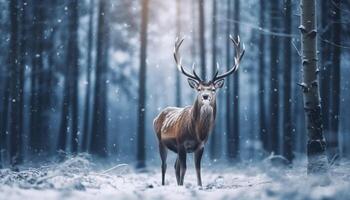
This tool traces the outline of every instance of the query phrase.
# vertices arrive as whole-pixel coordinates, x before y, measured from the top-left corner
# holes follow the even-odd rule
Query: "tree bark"
[[[326,173],[328,166],[327,159],[325,154],[326,144],[323,134],[322,124],[321,109],[317,75],[317,54],[316,37],[317,33],[316,28],[316,4],[315,0],[301,0],[301,24],[299,28],[301,33],[302,58],[303,82],[300,84],[302,88],[303,92],[304,108],[306,117],[306,121],[308,138],[307,149],[308,163],[307,170],[308,174]]]
[[[232,131],[234,144],[233,142],[233,155],[235,159],[239,159],[239,155],[240,137],[240,126],[239,95],[239,73],[240,75],[239,70],[235,72],[233,79],[233,129]],[[234,15],[233,20],[234,18],[234,37],[238,37],[240,30],[239,31],[240,13],[240,0],[235,0],[234,9]],[[233,55],[231,58],[234,57]]]
[[[199,36],[200,54],[201,72],[201,78],[205,80],[206,78],[206,54],[205,37],[205,18],[204,20],[205,14],[204,15],[205,9],[205,7],[204,0],[199,0]]]
[[[181,89],[180,74],[178,71],[177,67],[175,67],[176,85],[175,95],[176,101],[176,106],[180,107],[181,105]],[[181,31],[181,0],[176,0],[176,37],[180,37]]]
[[[191,52],[192,62],[195,63],[196,63],[197,48],[196,46],[197,42],[196,41],[197,37],[196,26],[196,20],[195,20],[197,15],[196,11],[198,10],[196,8],[197,0],[191,0],[191,9],[192,27],[192,35]]]
[[[331,79],[331,64],[332,66],[331,59],[331,54],[332,46],[325,42],[320,42],[321,52],[321,58],[320,81],[320,92],[321,98],[322,116],[322,120],[323,128],[325,136],[329,141],[331,134],[329,130],[330,120],[330,116],[329,112],[331,99],[330,100],[331,86],[330,87]],[[331,40],[332,30],[329,26],[331,16],[330,1],[328,0],[322,0],[321,3],[321,31],[322,29],[321,36],[322,38],[329,41]]]
[[[78,149],[78,90],[78,60],[79,56],[78,39],[78,0],[70,0],[68,6],[68,14],[69,18],[68,27],[68,44],[66,62],[64,89],[62,109],[61,116],[61,120],[59,140],[58,151],[65,151],[67,146],[66,142],[69,129],[68,127],[71,121],[71,150],[73,154],[77,153]]]
[[[146,106],[145,104],[146,100],[146,71],[147,65],[146,61],[147,57],[147,42],[148,20],[149,4],[149,0],[143,0],[142,3],[142,12],[141,17],[142,15],[141,30],[140,39],[141,43],[140,48],[140,61],[139,84],[139,89],[138,94],[139,92],[138,107],[138,122],[137,126],[138,126],[137,149],[137,168],[144,168],[145,166],[146,153],[145,150],[145,128]]]
[[[38,0],[34,0],[35,4],[33,6],[33,24],[32,29],[34,36],[32,42],[32,59],[31,82],[31,97],[30,130],[30,144],[33,155],[41,157],[44,152],[43,149],[45,141],[43,142],[44,138],[43,133],[44,132],[43,128],[48,122],[47,118],[45,118],[43,111],[44,103],[43,90],[45,86],[43,77],[44,75],[44,68],[43,64],[44,50],[43,40],[44,34],[44,10],[42,2]],[[47,96],[44,97],[47,98]]]
[[[217,61],[217,0],[212,0],[212,75],[214,76],[215,73],[217,69],[216,67]],[[210,157],[212,160],[217,158],[216,152],[217,146],[216,147],[217,139],[216,130],[214,126],[212,133],[211,132],[210,151]]]
[[[292,117],[291,106],[291,76],[292,72],[291,67],[292,62],[291,61],[291,37],[285,37],[284,40],[284,71],[283,76],[284,90],[283,103],[284,107],[283,114],[283,154],[285,158],[291,162],[294,156],[293,152]],[[285,10],[284,27],[284,33],[290,35],[291,33],[291,25],[292,21],[291,12],[292,7],[291,0],[286,0],[284,4]]]
[[[279,52],[278,48],[279,40],[277,36],[271,33],[270,40],[270,49],[271,47],[270,63],[271,67],[270,68],[270,102],[271,100],[270,107],[270,135],[269,139],[270,143],[270,151],[277,154],[279,149],[279,76],[278,78],[279,72]],[[270,2],[270,16],[271,32],[278,32],[279,26],[279,0],[274,0]]]
[[[18,45],[17,47],[18,39],[18,0],[12,0],[9,5],[10,13],[9,11],[10,16],[9,17],[11,22],[10,35],[10,45],[9,60],[11,68],[10,74],[11,84],[10,89],[11,87],[10,104],[10,163],[12,167],[16,166],[18,164],[18,160],[20,152],[19,149],[21,140],[21,136],[20,129],[18,121],[19,117],[19,110],[20,108],[18,95],[19,91],[18,83],[19,79],[19,65],[17,61],[19,57],[18,56]]]
[[[101,157],[107,157],[107,97],[107,72],[108,66],[109,34],[108,20],[109,14],[109,0],[99,0],[98,24],[97,43],[96,68],[96,76],[94,96],[93,110],[92,129],[92,135],[90,147],[91,153]]]
[[[333,45],[332,48],[333,53],[332,56],[332,65],[331,72],[332,76],[331,80],[332,88],[331,101],[332,103],[330,111],[330,116],[329,139],[327,140],[329,155],[331,159],[335,156],[339,156],[339,143],[338,138],[339,130],[340,98],[340,85],[341,77],[340,79],[341,49],[339,46]],[[335,44],[341,44],[342,27],[341,22],[341,9],[339,9],[341,6],[341,0],[333,0],[332,4],[333,16],[333,21],[334,23],[332,29],[332,42]]]
[[[225,116],[226,120],[226,130],[227,154],[227,158],[232,161],[234,157],[234,146],[233,148],[234,139],[233,137],[231,119],[232,119],[231,114],[232,114],[231,109],[231,92],[230,94],[231,88],[230,90],[232,81],[229,77],[226,81],[225,85],[226,85],[225,91],[226,95],[226,111],[227,111]],[[230,39],[231,26],[231,22],[227,19],[226,29],[226,39],[225,43],[226,47],[226,62],[227,70],[229,70],[231,66],[232,62],[230,61],[232,60],[231,55],[231,49],[232,47]],[[226,10],[226,18],[231,20],[231,13],[232,5],[231,0],[227,0],[226,5],[227,3]]]
[[[266,151],[268,150],[268,137],[266,123],[266,115],[265,88],[265,66],[266,68],[265,59],[265,42],[266,38],[264,34],[264,33],[261,32],[259,36],[259,76],[258,74],[259,80],[259,131],[260,139],[262,144],[262,148]],[[266,7],[265,9],[266,2],[262,0],[260,0],[260,5],[259,24],[261,29],[265,29],[265,15]]]
[[[78,0],[70,0],[69,3],[69,17],[70,15],[69,30],[70,34],[68,44],[68,65],[72,70],[72,74],[71,78],[72,78],[70,85],[71,89],[71,117],[72,122],[71,143],[71,150],[75,155],[78,151],[78,89],[79,67],[78,61],[79,57],[78,36],[78,21],[79,17],[78,12]]]
[[[92,83],[91,81],[92,61],[92,57],[93,43],[92,45],[93,39],[93,31],[94,33],[93,26],[94,5],[94,0],[90,0],[89,17],[89,21],[88,42],[88,47],[87,54],[88,52],[87,59],[87,72],[86,70],[87,77],[87,81],[85,99],[84,118],[82,148],[82,152],[88,151],[89,140],[90,136],[90,118],[91,88]]]

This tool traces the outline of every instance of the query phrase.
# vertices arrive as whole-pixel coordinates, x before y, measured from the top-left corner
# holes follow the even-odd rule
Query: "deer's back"
[[[156,133],[159,140],[174,138],[176,138],[178,134],[180,134],[183,128],[189,123],[190,119],[190,113],[191,107],[189,106],[184,108],[172,107],[168,107],[166,108],[155,118],[154,123],[154,129]]]

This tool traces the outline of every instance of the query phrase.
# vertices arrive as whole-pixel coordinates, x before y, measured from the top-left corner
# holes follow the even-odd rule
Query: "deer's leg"
[[[195,165],[197,177],[197,182],[198,186],[202,186],[201,173],[201,161],[204,149],[205,148],[202,148],[198,150],[195,153],[194,157],[195,161]]]
[[[180,181],[180,168],[179,157],[177,157],[174,167],[175,169],[176,178],[178,186],[179,185]]]
[[[167,150],[165,146],[160,142],[159,145],[159,150],[162,163],[161,167],[162,169],[162,185],[165,185],[165,175],[167,166],[166,162],[167,156]]]
[[[185,173],[186,173],[186,151],[184,149],[180,149],[182,150],[179,150],[178,155],[179,159],[180,171],[180,181],[179,185],[183,185]]]

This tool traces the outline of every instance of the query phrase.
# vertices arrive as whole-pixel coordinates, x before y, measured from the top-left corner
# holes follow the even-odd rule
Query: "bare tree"
[[[44,128],[48,122],[47,118],[43,114],[43,109],[46,105],[47,100],[48,96],[44,96],[43,91],[46,86],[44,80],[44,40],[44,32],[45,10],[44,8],[45,4],[38,0],[34,0],[33,7],[33,19],[32,32],[34,36],[31,41],[32,63],[31,75],[30,108],[30,146],[32,153],[36,156],[40,156],[45,153],[44,148],[45,144],[44,140],[43,133],[47,133]]]
[[[24,128],[24,110],[25,106],[24,102],[25,78],[25,71],[27,59],[27,40],[28,42],[27,27],[28,22],[27,19],[27,0],[22,0],[21,3],[20,16],[21,30],[20,35],[19,54],[20,58],[19,59],[19,63],[18,92],[19,109],[18,112],[19,112],[18,117],[18,122],[20,137],[20,141],[19,139],[18,144],[21,144],[17,147],[18,149],[19,155],[17,159],[18,163],[19,163],[23,162],[24,150],[23,146]]]
[[[308,138],[307,148],[308,164],[307,170],[309,174],[326,173],[328,166],[327,159],[325,154],[326,148],[326,143],[323,135],[320,100],[317,75],[317,51],[316,40],[317,36],[316,25],[316,4],[315,0],[302,0],[300,5],[301,9],[301,24],[299,27],[301,33],[302,59],[303,82],[300,84],[303,90],[304,108],[306,117],[306,121]]]
[[[212,69],[213,77],[217,67],[216,69],[217,65],[217,0],[212,0],[212,43]],[[216,133],[215,132],[215,128],[213,128],[211,137],[210,146],[210,155],[211,159],[215,159],[217,157],[216,152],[217,147],[216,145],[217,141],[216,141],[218,137]]]
[[[176,36],[179,37],[180,37],[181,31],[181,0],[176,0]],[[176,85],[175,94],[176,102],[176,106],[181,106],[181,86],[180,77],[179,73],[176,73],[175,72],[176,76]],[[177,72],[177,69],[175,67],[176,72]]]
[[[232,83],[231,79],[227,79],[227,82],[225,90],[226,94],[226,110],[227,110],[225,118],[226,118],[226,129],[227,155],[228,159],[232,160],[234,157],[234,151],[233,146],[234,140],[232,132],[232,123],[231,118],[232,120],[231,114],[232,116],[231,107],[231,99],[230,88],[232,87]],[[230,20],[227,20],[226,29],[226,39],[227,37],[226,46],[226,66],[230,66],[231,64],[231,48],[229,44],[229,37],[231,33],[231,24]],[[227,0],[226,5],[226,17],[227,19],[231,19],[232,11],[232,2],[231,0]]]
[[[91,88],[92,84],[91,80],[92,68],[92,55],[93,43],[92,45],[93,39],[93,31],[94,33],[93,26],[94,5],[94,0],[90,0],[89,7],[89,26],[88,35],[87,64],[87,72],[86,70],[87,77],[87,81],[85,99],[84,118],[82,146],[82,151],[88,151],[89,140],[90,134],[90,110],[91,104],[90,106],[91,100]]]
[[[78,60],[79,56],[78,39],[78,0],[70,0],[68,7],[68,15],[70,19],[68,25],[69,34],[68,39],[68,48],[66,64],[65,85],[63,105],[62,105],[60,133],[59,140],[59,144],[58,149],[65,152],[66,146],[66,138],[69,130],[68,126],[71,121],[71,149],[73,153],[77,153],[78,147],[78,95]]]
[[[21,136],[20,129],[18,121],[19,117],[20,104],[18,97],[19,90],[18,86],[19,68],[19,63],[17,62],[18,58],[18,15],[19,17],[18,8],[18,0],[10,1],[10,13],[9,11],[11,24],[10,37],[10,46],[9,59],[9,63],[11,67],[10,76],[11,81],[10,110],[10,164],[13,166],[17,165],[20,152],[19,148],[21,145]]]
[[[331,88],[330,84],[331,82],[330,77],[332,64],[331,66],[331,52],[332,48],[330,44],[325,42],[320,42],[321,53],[321,57],[320,78],[320,93],[321,97],[322,117],[322,121],[325,137],[328,139],[330,135],[329,129],[330,119],[329,111],[330,107],[330,98]],[[331,41],[332,30],[329,28],[329,22],[331,19],[331,9],[329,9],[331,5],[329,0],[321,1],[321,29],[320,38]]]
[[[98,24],[97,33],[96,65],[95,77],[96,75],[93,107],[92,132],[90,148],[90,152],[101,157],[107,156],[107,91],[107,77],[108,61],[109,39],[109,28],[108,24],[109,10],[109,0],[99,0]]]
[[[279,135],[278,131],[279,123],[279,79],[278,75],[279,71],[279,53],[278,49],[279,39],[275,34],[270,34],[270,45],[271,49],[270,60],[270,77],[271,75],[270,82],[270,138],[269,136],[270,142],[270,148],[269,150],[273,152],[278,153],[279,145]],[[271,31],[278,32],[279,26],[279,0],[271,0],[270,3],[270,21]]]
[[[265,48],[266,44],[265,42],[266,38],[264,34],[265,33],[260,33],[259,38],[259,73],[258,78],[259,76],[259,129],[260,137],[264,151],[268,149],[268,137],[266,123],[266,115],[265,88],[265,66],[266,68],[265,59]],[[259,25],[263,30],[265,27],[265,20],[266,2],[262,0],[260,0],[260,6],[259,21]]]
[[[79,67],[78,61],[79,57],[78,36],[78,22],[79,18],[78,9],[78,0],[69,0],[70,7],[70,16],[69,32],[70,32],[68,52],[68,63],[70,68],[72,68],[72,73],[71,92],[72,92],[71,96],[72,100],[71,109],[72,130],[71,141],[71,147],[72,153],[78,153],[78,89]]]
[[[339,146],[338,135],[339,130],[340,98],[340,83],[341,79],[340,76],[341,52],[341,48],[337,45],[332,45],[332,63],[331,72],[332,76],[331,81],[332,86],[331,101],[330,118],[329,137],[327,141],[328,146],[328,150],[330,154],[331,158],[339,154]],[[341,22],[341,0],[333,0],[332,3],[333,23],[332,32],[332,42],[335,44],[341,44],[342,25]]]
[[[233,137],[233,154],[234,158],[238,159],[239,158],[240,134],[240,124],[239,103],[239,72],[238,70],[235,76],[234,75],[233,84],[233,120],[232,118],[233,123],[233,127],[232,131]],[[235,0],[234,5],[234,14],[233,19],[235,23],[234,24],[234,35],[238,37],[240,30],[239,31],[240,11],[240,0]]]
[[[145,104],[146,98],[146,69],[147,65],[146,61],[147,55],[147,40],[148,20],[149,4],[149,0],[143,0],[142,3],[142,14],[141,31],[140,38],[141,42],[140,49],[140,61],[139,84],[138,117],[138,122],[137,127],[138,125],[137,144],[137,168],[145,168],[145,161],[146,157],[145,150],[145,126],[146,108]]]
[[[205,37],[205,18],[204,20],[205,14],[205,7],[204,0],[199,0],[199,36],[200,54],[201,73],[201,77],[204,78],[206,77],[206,54]]]
[[[10,90],[11,78],[10,74],[11,70],[11,66],[6,63],[4,67],[3,93],[1,97],[1,103],[0,124],[0,161],[0,168],[2,167],[1,165],[4,165],[6,158],[8,147],[7,141],[9,128],[8,126],[9,116],[10,94],[11,88]]]
[[[291,76],[292,72],[291,67],[292,63],[291,50],[291,37],[284,37],[284,60],[283,89],[283,104],[284,108],[283,113],[283,153],[284,157],[290,161],[292,161],[293,157],[293,138],[292,133],[291,99]],[[286,0],[284,3],[285,10],[284,25],[284,30],[285,34],[290,35],[291,33],[291,28],[292,20],[291,11],[292,7],[291,0]]]

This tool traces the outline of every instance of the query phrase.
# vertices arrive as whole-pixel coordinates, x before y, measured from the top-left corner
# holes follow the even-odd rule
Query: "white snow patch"
[[[350,168],[349,162],[343,162],[333,167],[330,171],[331,183],[321,187],[317,178],[310,178],[306,176],[305,163],[298,163],[292,168],[273,167],[265,162],[254,164],[233,166],[216,163],[212,165],[203,167],[202,173],[203,187],[197,187],[196,182],[195,170],[189,166],[185,178],[185,186],[177,186],[174,174],[174,169],[169,165],[166,177],[166,186],[161,186],[161,180],[160,167],[153,168],[141,173],[134,170],[131,166],[124,164],[102,170],[95,166],[88,160],[80,157],[70,159],[60,164],[52,164],[38,168],[29,168],[16,172],[6,169],[0,170],[0,200],[25,199],[82,199],[86,200],[91,199],[209,199],[331,199],[350,199]]]

